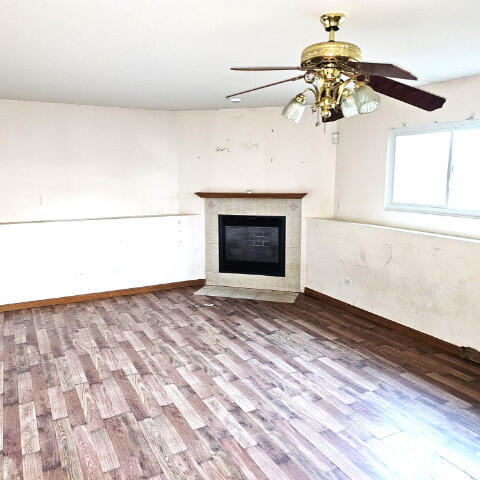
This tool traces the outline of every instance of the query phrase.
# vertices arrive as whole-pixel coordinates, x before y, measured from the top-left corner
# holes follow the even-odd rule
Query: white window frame
[[[391,129],[389,133],[387,159],[385,198],[385,210],[390,211],[410,212],[454,216],[458,216],[472,218],[480,218],[480,211],[472,210],[463,210],[448,208],[448,204],[450,185],[450,180],[452,172],[452,149],[454,138],[454,131],[465,129],[480,129],[480,120],[473,120],[464,121],[441,123],[412,127],[404,127]],[[421,133],[430,133],[446,131],[451,132],[450,139],[449,157],[446,182],[446,204],[442,206],[401,203],[393,201],[394,178],[395,166],[395,152],[396,140],[397,136],[413,135]]]

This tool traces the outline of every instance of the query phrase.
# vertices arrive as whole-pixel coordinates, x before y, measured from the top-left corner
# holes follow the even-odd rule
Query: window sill
[[[390,205],[384,208],[385,211],[390,211],[408,213],[412,213],[432,215],[437,215],[453,217],[457,217],[473,219],[480,219],[480,212],[470,211],[454,210],[431,207],[424,207],[404,205]]]

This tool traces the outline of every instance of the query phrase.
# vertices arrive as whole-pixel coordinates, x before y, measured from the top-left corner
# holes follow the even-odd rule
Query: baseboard
[[[430,335],[398,323],[375,314],[319,292],[315,290],[305,287],[304,291],[305,295],[319,299],[333,306],[341,308],[362,318],[384,327],[394,330],[404,335],[427,344],[439,350],[478,362],[480,361],[480,356],[477,351],[474,355],[472,351],[476,352],[475,350],[453,344]]]
[[[205,279],[190,280],[146,286],[130,288],[125,289],[91,293],[64,297],[16,303],[4,305],[0,305],[0,312],[5,312],[37,307],[57,305],[80,302],[92,300],[109,298],[113,297],[120,296],[152,292],[177,288],[193,286],[201,286],[205,285]]]

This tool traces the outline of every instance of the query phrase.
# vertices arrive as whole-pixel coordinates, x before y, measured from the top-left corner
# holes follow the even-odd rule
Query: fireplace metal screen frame
[[[219,258],[219,273],[225,273],[259,275],[279,277],[285,277],[286,230],[286,216],[236,215],[218,215]],[[250,261],[234,261],[225,259],[225,226],[247,226],[270,227],[275,227],[279,229],[278,247],[279,251],[279,262],[273,263]]]

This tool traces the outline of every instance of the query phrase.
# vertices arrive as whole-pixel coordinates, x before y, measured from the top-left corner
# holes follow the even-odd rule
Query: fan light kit
[[[299,122],[306,108],[308,93],[313,94],[314,102],[311,110],[317,113],[317,126],[322,122],[329,122],[375,111],[380,103],[380,93],[427,111],[432,111],[442,107],[446,99],[425,91],[396,81],[390,78],[417,80],[411,73],[393,64],[371,63],[361,61],[361,49],[353,44],[335,40],[335,34],[346,17],[345,13],[335,12],[322,15],[320,20],[329,35],[329,41],[314,44],[307,47],[302,52],[300,66],[296,67],[235,67],[231,70],[246,71],[259,71],[296,70],[305,71],[302,75],[236,93],[225,97],[229,99],[250,92],[284,83],[303,79],[308,84],[307,88],[288,102],[282,112],[283,117],[295,123]]]

